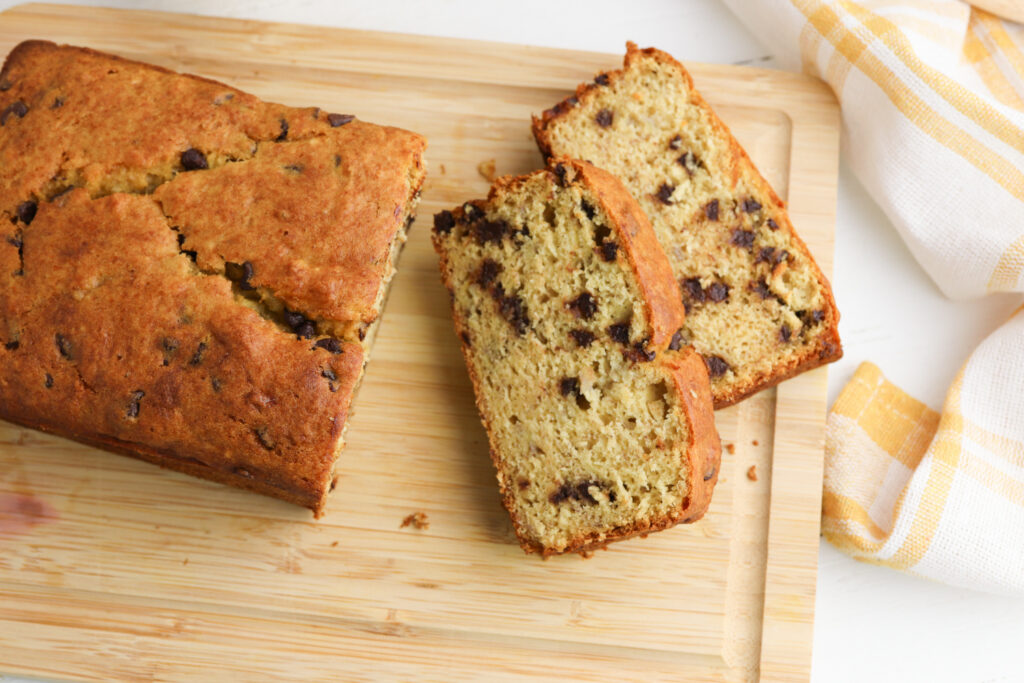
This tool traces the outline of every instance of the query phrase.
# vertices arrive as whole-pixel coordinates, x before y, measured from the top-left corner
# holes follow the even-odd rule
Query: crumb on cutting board
[[[415,512],[405,517],[401,523],[400,528],[411,526],[419,530],[423,530],[428,529],[430,525],[427,514],[422,512]]]
[[[757,446],[759,445],[758,439],[757,441],[756,439],[752,441],[752,445],[756,447]]]
[[[493,182],[496,176],[496,161],[492,158],[479,163],[477,167],[478,173],[489,182]]]
[[[335,541],[334,541],[329,545],[332,547],[337,547],[339,543],[337,540]]]
[[[725,449],[730,455],[735,454],[735,445],[732,443],[727,443],[723,445]]]
[[[758,477],[756,469],[756,465],[751,465],[747,471],[747,478],[752,481],[757,481]]]

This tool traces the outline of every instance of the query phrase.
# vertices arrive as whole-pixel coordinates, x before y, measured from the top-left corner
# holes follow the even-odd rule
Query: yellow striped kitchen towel
[[[1024,27],[953,0],[725,0],[739,18],[773,50],[782,66],[801,70],[828,82],[842,106],[843,158],[891,220],[923,268],[946,295],[957,299],[1024,290]],[[856,558],[979,590],[1024,594],[1024,309],[976,348],[948,391],[941,415],[886,381],[877,367],[864,363],[834,405],[828,418],[822,522],[824,537]]]

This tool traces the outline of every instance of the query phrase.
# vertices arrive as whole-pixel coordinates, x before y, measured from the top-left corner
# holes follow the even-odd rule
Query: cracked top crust
[[[266,103],[223,84],[79,48],[31,40],[14,48],[0,72],[0,417],[226,483],[289,500],[321,512],[331,485],[349,408],[364,366],[366,327],[376,319],[424,177],[422,136],[362,122],[352,116]]]
[[[391,276],[390,245],[403,234],[409,201],[423,181],[423,137],[403,130],[378,126],[314,108],[293,108],[267,102],[223,84],[80,48],[29,40],[12,50],[0,75],[0,112],[6,112],[0,132],[0,220],[13,218],[22,203],[46,201],[70,187],[82,187],[94,198],[118,192],[155,194],[186,239],[185,248],[197,252],[201,268],[224,272],[223,262],[251,263],[257,286],[266,288],[294,310],[332,322],[371,322],[378,316],[383,284]],[[198,153],[209,170],[188,173],[183,154]]]

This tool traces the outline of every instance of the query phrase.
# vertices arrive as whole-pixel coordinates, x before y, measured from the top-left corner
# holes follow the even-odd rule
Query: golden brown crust
[[[773,214],[780,230],[805,257],[819,283],[825,303],[823,308],[825,332],[815,342],[791,361],[774,366],[769,371],[758,374],[742,384],[734,385],[731,391],[714,390],[715,408],[719,409],[733,404],[753,394],[806,371],[841,358],[842,349],[838,331],[839,314],[829,282],[794,229],[785,208],[785,204],[759,172],[726,125],[715,113],[694,86],[692,77],[682,64],[669,54],[654,48],[641,49],[629,41],[623,69],[603,73],[608,83],[615,84],[638,59],[651,58],[676,70],[685,81],[693,103],[708,112],[711,124],[719,135],[728,142],[729,149],[731,182],[734,187],[740,177],[757,188],[778,211]],[[592,82],[580,84],[574,94],[538,116],[532,116],[532,131],[539,148],[546,159],[551,159],[556,154],[547,130],[550,124],[574,109],[576,105],[596,96],[596,85]]]
[[[93,198],[116,192],[148,193],[153,191],[190,251],[197,251],[200,268],[223,272],[225,261],[252,265],[251,285],[267,288],[292,309],[321,320],[372,322],[377,316],[381,284],[389,274],[391,244],[401,236],[409,204],[423,180],[424,139],[414,133],[355,120],[345,120],[316,108],[295,108],[267,102],[218,82],[80,48],[32,40],[16,47],[6,61],[0,78],[10,85],[0,96],[0,111],[20,102],[26,109],[24,115],[8,114],[0,135],[0,219],[12,217],[23,201],[46,201],[70,186],[85,188]],[[182,159],[187,150],[198,150],[209,170],[189,173]]]
[[[683,324],[685,312],[678,283],[673,276],[670,265],[648,219],[621,182],[609,173],[586,162],[564,158],[554,158],[548,162],[551,169],[563,164],[573,167],[598,199],[612,223],[611,228],[617,232],[620,245],[627,258],[642,291],[644,304],[650,321],[652,332],[649,348],[660,353],[668,346],[674,334]]]
[[[530,538],[523,521],[517,513],[514,484],[503,469],[502,459],[495,450],[496,438],[492,418],[468,339],[468,328],[454,297],[453,274],[446,247],[435,231],[431,240],[439,256],[442,283],[449,292],[455,331],[474,391],[476,405],[490,444],[489,455],[496,469],[502,503],[510,516],[515,534],[524,552],[547,556],[569,553],[586,553],[611,543],[699,520],[706,511],[718,476],[720,444],[714,421],[710,387],[706,368],[700,356],[690,348],[662,352],[664,346],[660,346],[656,362],[665,364],[671,375],[692,440],[681,454],[681,466],[690,472],[689,493],[678,510],[658,518],[639,520],[633,524],[570,539],[565,547],[556,549],[546,547]],[[643,212],[617,179],[587,163],[576,160],[560,159],[551,161],[549,169],[524,176],[499,178],[491,188],[489,201],[525,182],[534,175],[547,172],[555,183],[581,182],[597,196],[628,256],[627,261],[647,298],[655,300],[644,302],[651,320],[657,319],[655,338],[665,346],[685,314],[678,288],[666,258]],[[461,222],[465,213],[464,205],[451,210],[455,224]],[[483,211],[488,202],[476,200],[468,203]],[[558,164],[570,165],[573,170],[557,169]]]
[[[0,417],[192,474],[294,502],[322,513],[354,393],[362,375],[366,349],[358,333],[377,316],[384,287],[423,179],[422,138],[410,133],[262,101],[223,84],[84,49],[31,40],[14,48],[0,73],[0,111],[10,110],[0,127],[0,227],[0,280]],[[207,169],[185,161],[185,150],[201,150]],[[230,281],[225,261],[239,264],[243,277]],[[257,287],[280,297],[256,302]],[[351,321],[354,334],[332,335]]]

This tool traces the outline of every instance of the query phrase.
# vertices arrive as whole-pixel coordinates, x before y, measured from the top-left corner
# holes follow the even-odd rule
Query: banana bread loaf
[[[332,484],[352,398],[360,379],[372,332],[423,182],[423,137],[362,122],[352,116],[267,103],[224,84],[84,49],[31,40],[13,49],[0,74],[0,418],[131,455],[177,470],[289,500],[321,513]]]
[[[838,314],[828,282],[792,226],[782,203],[729,131],[695,89],[688,71],[668,54],[654,49],[640,50],[630,42],[623,69],[601,74],[591,83],[580,85],[575,94],[533,120],[534,135],[545,156],[565,155],[589,161],[620,178],[649,217],[680,284],[688,317],[679,332],[679,343],[692,344],[707,362],[716,407],[724,407],[793,375],[839,358]]]
[[[441,259],[442,279],[451,292],[455,324],[490,444],[502,496],[524,551],[547,554],[586,551],[613,541],[699,519],[706,511],[717,476],[720,448],[713,422],[709,382],[703,362],[691,349],[671,342],[685,317],[678,286],[644,214],[619,182],[608,174],[583,162],[563,160],[527,176],[498,179],[486,201],[475,201],[435,216],[433,240]]]

